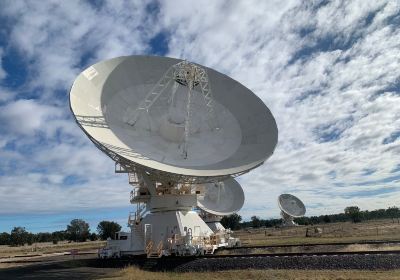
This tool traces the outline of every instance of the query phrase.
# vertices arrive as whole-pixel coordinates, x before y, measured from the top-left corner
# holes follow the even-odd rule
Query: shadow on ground
[[[91,256],[83,257],[73,260],[67,257],[55,259],[48,259],[38,264],[33,264],[23,267],[11,268],[0,270],[0,279],[55,279],[60,280],[69,279],[89,279],[108,278],[112,273],[130,265],[136,266],[144,270],[157,271],[175,271],[179,272],[208,271],[219,271],[237,269],[241,270],[250,269],[270,269],[335,270],[339,269],[372,270],[387,270],[400,269],[400,261],[399,252],[389,252],[374,254],[336,254],[295,256],[252,255],[244,257],[237,257],[222,258],[217,256],[208,258],[188,257],[169,257],[157,259],[147,259],[145,256],[128,259],[115,259],[101,260]]]
[[[91,279],[106,278],[120,269],[130,265],[134,265],[146,270],[165,271],[174,269],[178,266],[193,260],[193,258],[162,259],[147,259],[144,257],[137,257],[132,259],[106,260],[102,260],[95,258],[71,260],[62,260],[55,262],[42,262],[28,265],[28,266],[0,269],[0,279],[28,279],[32,280],[47,279],[67,280],[76,279]]]

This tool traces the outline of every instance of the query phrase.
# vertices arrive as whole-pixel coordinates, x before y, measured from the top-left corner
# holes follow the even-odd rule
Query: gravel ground
[[[389,255],[353,255],[331,256],[314,256],[266,257],[259,257],[233,258],[199,259],[178,266],[174,269],[181,272],[190,271],[213,271],[239,269],[350,269],[373,270],[381,269],[385,270],[390,269],[400,269],[400,256],[397,254]]]
[[[71,256],[60,256],[41,259],[39,263],[31,264],[21,267],[16,267],[4,269],[0,269],[0,279],[28,279],[32,280],[55,279],[59,280],[86,279],[95,279],[107,277],[111,274],[127,266],[131,265],[136,266],[144,270],[157,271],[174,271],[179,272],[212,271],[232,270],[245,269],[300,269],[305,270],[309,269],[326,270],[348,269],[367,270],[381,270],[400,269],[400,254],[382,254],[374,255],[338,255],[316,256],[266,256],[215,258],[204,258],[186,257],[175,258],[171,257],[158,259],[147,259],[144,257],[138,257],[130,259],[120,259],[100,260],[91,255],[77,256],[76,260],[71,260]]]

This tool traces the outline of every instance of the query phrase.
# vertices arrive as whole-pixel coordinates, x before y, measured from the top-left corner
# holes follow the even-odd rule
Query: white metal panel
[[[134,128],[123,122],[123,115],[125,111],[136,106],[160,78],[168,68],[181,60],[163,57],[143,56],[129,56],[116,58],[100,62],[90,67],[81,73],[73,84],[70,94],[70,102],[71,108],[80,126],[94,143],[110,156],[117,155],[120,160],[125,160],[139,166],[164,172],[196,177],[201,176],[211,177],[226,176],[248,171],[263,163],[272,154],[277,142],[277,128],[274,118],[263,102],[248,89],[234,80],[214,70],[204,67],[207,71],[215,100],[215,114],[222,123],[221,130],[212,133],[201,129],[189,136],[188,159],[181,159],[176,144],[163,138],[157,128],[146,134],[143,124]],[[158,125],[166,109],[160,96],[160,104],[155,104],[156,109],[149,114],[152,123]],[[201,95],[194,93],[194,104],[200,103],[200,99],[196,100]],[[201,115],[204,109],[199,109],[197,114]]]
[[[240,210],[244,203],[244,193],[242,188],[238,182],[234,178],[230,178],[222,182],[214,183],[210,183],[203,185],[198,186],[197,189],[201,191],[203,194],[199,196],[197,203],[198,207],[207,212],[216,215],[227,215],[231,214]]]

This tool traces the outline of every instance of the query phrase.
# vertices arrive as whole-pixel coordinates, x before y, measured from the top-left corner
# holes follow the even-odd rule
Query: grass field
[[[242,230],[235,232],[235,236],[240,238],[243,245],[257,246],[258,245],[279,245],[302,244],[336,243],[349,242],[355,242],[371,240],[400,240],[400,223],[393,223],[392,220],[379,220],[377,221],[371,221],[354,224],[349,222],[325,224],[312,226],[302,226],[290,228],[274,228],[258,229]],[[312,229],[315,227],[321,228],[323,232],[320,237],[306,237],[307,228]]]
[[[36,243],[31,245],[17,246],[16,247],[4,245],[0,245],[0,258],[19,256],[30,255],[36,255],[52,253],[61,252],[67,252],[73,249],[77,249],[83,251],[97,249],[105,245],[105,241],[90,241],[86,242],[79,243],[71,242],[72,243],[65,242],[60,242],[57,244],[53,244],[52,242]]]
[[[400,279],[400,270],[382,271],[370,271],[348,270],[239,270],[215,272],[184,273],[162,272],[147,272],[135,267],[129,267],[112,274],[108,277],[102,279],[113,279],[117,280],[121,279],[162,280],[198,280],[210,279],[217,280],[221,280],[225,279],[229,280],[250,279],[259,279],[290,280],[294,279],[299,280],[344,280],[348,279],[369,280],[396,280]]]

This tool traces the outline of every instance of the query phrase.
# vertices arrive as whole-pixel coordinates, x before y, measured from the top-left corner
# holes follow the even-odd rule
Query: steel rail
[[[336,242],[326,243],[318,243],[302,244],[298,244],[268,245],[253,245],[236,247],[226,248],[220,249],[223,250],[227,250],[246,249],[253,249],[274,248],[282,248],[297,247],[318,246],[330,246],[339,245],[337,246],[346,245],[353,245],[384,244],[400,244],[400,240],[390,240],[386,241],[380,240],[360,240],[362,241],[354,242],[340,242],[334,243]]]
[[[209,255],[194,257],[197,258],[245,258],[266,257],[290,257],[294,256],[299,257],[306,256],[304,257],[311,256],[333,256],[338,255],[336,256],[351,255],[387,255],[392,254],[400,255],[400,250],[381,250],[379,251],[364,251],[342,252],[303,252],[297,253],[299,252],[293,253],[272,253],[242,254],[220,255]]]

